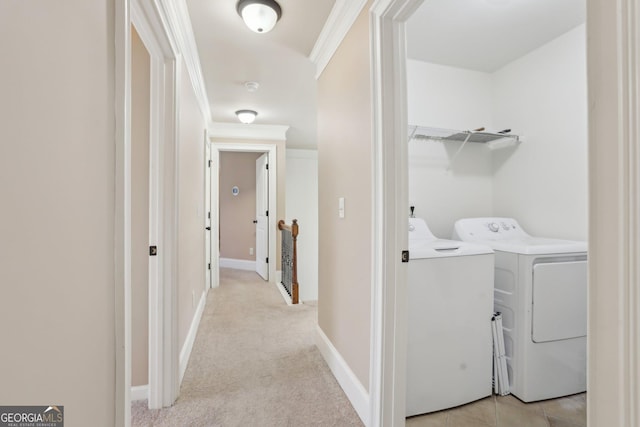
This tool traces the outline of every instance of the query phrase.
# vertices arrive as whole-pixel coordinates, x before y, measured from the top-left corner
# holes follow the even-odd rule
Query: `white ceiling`
[[[316,91],[315,68],[308,56],[336,0],[277,0],[282,8],[282,17],[273,30],[266,34],[257,34],[247,28],[236,11],[237,0],[186,0],[192,24],[211,110],[213,121],[238,123],[234,113],[237,109],[253,109],[259,113],[255,123],[285,125],[291,126],[287,134],[287,146],[294,148],[316,148]],[[247,80],[260,82],[259,91],[252,93],[248,92],[243,85]]]
[[[412,59],[487,72],[494,71],[566,32],[584,22],[586,17],[586,0],[426,0],[407,23],[408,55]]]

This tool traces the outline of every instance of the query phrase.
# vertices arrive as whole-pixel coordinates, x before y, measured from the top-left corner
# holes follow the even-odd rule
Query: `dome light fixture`
[[[248,110],[244,109],[246,110],[239,110],[235,112],[240,122],[246,124],[250,124],[254,122],[256,118],[257,114],[257,112],[253,110]]]
[[[247,26],[253,31],[257,33],[266,33],[273,29],[273,28],[282,15],[282,11],[280,5],[274,0],[239,0],[236,7],[238,13],[242,18]]]

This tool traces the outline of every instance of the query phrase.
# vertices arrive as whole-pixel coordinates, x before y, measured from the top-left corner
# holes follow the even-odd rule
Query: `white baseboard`
[[[147,400],[148,398],[149,390],[148,385],[145,385],[141,386],[135,386],[131,387],[131,400],[134,401],[143,400]]]
[[[230,268],[235,269],[252,271],[256,271],[256,263],[255,261],[235,259],[225,258],[219,258],[219,266],[222,268]]]
[[[287,304],[288,305],[292,305],[292,299],[289,295],[280,281],[279,281],[275,284],[280,293],[282,294],[283,298]]]
[[[184,344],[182,347],[179,358],[179,384],[181,384],[185,373],[195,340],[206,302],[207,291],[202,293],[202,294],[197,308]]]
[[[369,425],[370,409],[370,403],[369,394],[337,350],[330,341],[319,326],[316,326],[316,344],[321,353],[336,379],[347,396],[365,426]]]

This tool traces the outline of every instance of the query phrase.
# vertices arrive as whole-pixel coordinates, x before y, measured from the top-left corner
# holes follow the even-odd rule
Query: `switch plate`
[[[249,255],[253,255],[254,253],[254,248],[251,247],[249,250]]]
[[[338,210],[339,218],[344,218],[345,216],[345,201],[344,197],[340,197],[338,201]]]

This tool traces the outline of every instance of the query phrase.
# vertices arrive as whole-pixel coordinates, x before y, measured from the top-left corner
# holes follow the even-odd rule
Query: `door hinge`
[[[149,255],[152,256],[157,256],[157,246],[150,246],[149,249]]]
[[[210,168],[212,164],[212,160],[208,160],[208,167]]]
[[[266,261],[267,265],[269,263],[269,259],[267,256]]]
[[[208,263],[208,270],[211,270],[211,263]]]
[[[267,163],[266,165],[266,170],[270,169],[269,168],[269,166]]]
[[[409,261],[409,251],[407,250],[403,250],[402,253],[401,258],[403,263],[408,263]]]
[[[266,214],[267,218],[269,216],[269,212],[267,209]]]
[[[211,219],[211,212],[208,212],[208,219]]]

